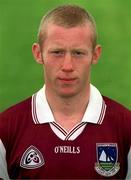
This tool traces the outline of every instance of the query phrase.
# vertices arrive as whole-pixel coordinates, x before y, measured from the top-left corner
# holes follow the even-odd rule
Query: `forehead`
[[[86,43],[90,44],[92,39],[93,34],[91,26],[89,23],[84,25],[68,28],[67,27],[59,26],[55,24],[50,23],[50,24],[47,25],[46,30],[46,41],[50,41],[60,43],[58,42],[62,42],[60,41],[67,43],[65,42],[72,44],[72,43],[81,44]]]

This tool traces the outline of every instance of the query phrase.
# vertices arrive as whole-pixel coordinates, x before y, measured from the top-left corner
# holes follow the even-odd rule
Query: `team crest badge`
[[[45,164],[43,157],[41,153],[36,147],[32,146],[30,146],[24,153],[22,157],[20,162],[20,166],[27,169],[33,169],[38,168]]]
[[[116,143],[113,143],[109,144],[111,143],[107,144],[105,143],[99,144],[100,143],[96,144],[97,161],[97,163],[95,163],[95,169],[97,173],[101,175],[106,177],[110,177],[114,175],[118,172],[120,168],[120,164],[116,161],[118,161],[118,148]]]

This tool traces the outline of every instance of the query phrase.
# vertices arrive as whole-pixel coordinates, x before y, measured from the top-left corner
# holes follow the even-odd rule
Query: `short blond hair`
[[[48,24],[51,23],[64,27],[68,28],[85,25],[85,24],[90,23],[92,30],[92,41],[93,49],[96,45],[97,37],[96,24],[94,19],[90,13],[88,12],[83,8],[79,6],[75,5],[62,5],[64,6],[59,6],[50,11],[44,16],[43,17],[40,23],[39,29],[38,32],[38,42],[42,48],[42,45],[46,37],[47,27]]]

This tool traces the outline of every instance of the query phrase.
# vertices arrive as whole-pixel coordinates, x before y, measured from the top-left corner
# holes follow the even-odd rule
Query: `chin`
[[[75,91],[68,91],[64,90],[66,91],[61,91],[57,92],[58,95],[63,98],[70,98],[75,96],[79,93]]]

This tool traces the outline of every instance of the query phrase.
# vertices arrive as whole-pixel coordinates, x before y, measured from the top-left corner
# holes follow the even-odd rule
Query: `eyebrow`
[[[58,47],[52,47],[47,50],[49,51],[59,50],[62,51],[66,51],[66,48],[62,47],[64,48]],[[88,52],[88,50],[84,48],[79,48],[75,47],[77,48],[70,48],[70,51],[77,51]]]

